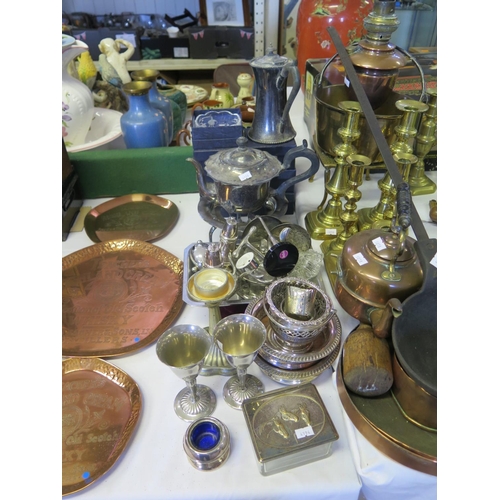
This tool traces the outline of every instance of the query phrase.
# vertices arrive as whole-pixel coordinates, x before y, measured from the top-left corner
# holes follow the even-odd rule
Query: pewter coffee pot
[[[274,53],[271,48],[267,54],[261,57],[252,59],[249,64],[252,66],[255,78],[255,112],[251,127],[247,136],[253,141],[265,144],[279,144],[292,140],[296,134],[290,119],[289,112],[292,104],[300,88],[300,75],[296,60],[292,60]],[[293,86],[289,97],[287,100],[287,82],[289,73],[293,74]]]

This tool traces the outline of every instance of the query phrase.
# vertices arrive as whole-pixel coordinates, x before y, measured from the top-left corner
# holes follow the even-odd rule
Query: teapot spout
[[[215,200],[215,193],[210,190],[207,185],[205,177],[205,173],[203,167],[198,161],[193,158],[188,158],[185,160],[191,162],[194,166],[196,170],[197,174],[197,182],[199,190],[201,196],[207,198],[211,200]]]
[[[385,338],[389,337],[393,319],[401,315],[403,311],[401,302],[396,298],[389,299],[384,308],[371,311],[370,318],[374,334],[380,338]]]

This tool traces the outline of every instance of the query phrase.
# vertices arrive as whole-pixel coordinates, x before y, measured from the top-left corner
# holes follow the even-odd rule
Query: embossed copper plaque
[[[179,218],[179,209],[172,201],[153,195],[136,193],[119,197],[104,203],[92,209],[85,218],[84,227],[87,234],[94,243],[125,238],[151,242],[157,240],[168,234]]]
[[[150,243],[134,240],[125,239],[95,244],[78,251],[63,258],[62,289],[62,356],[73,356],[110,357],[129,353],[145,347],[157,339],[177,317],[182,307],[182,285],[183,263],[172,254]]]
[[[72,358],[62,361],[62,496],[82,490],[97,480],[110,469],[126,448],[138,421],[142,405],[140,391],[134,380],[127,374],[112,364],[97,358]]]

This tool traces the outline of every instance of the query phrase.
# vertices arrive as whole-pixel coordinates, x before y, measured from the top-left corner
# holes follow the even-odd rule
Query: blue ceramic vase
[[[143,81],[133,81],[123,86],[123,90],[127,94],[129,101],[129,109],[126,113],[122,115],[120,122],[125,144],[127,148],[145,148],[164,147],[168,146],[166,129],[168,125],[165,115],[160,111],[152,106],[149,99],[149,93],[152,86],[151,82]]]
[[[171,144],[174,138],[174,132],[175,132],[173,107],[169,98],[159,93],[157,85],[157,79],[161,76],[158,70],[138,70],[131,73],[131,76],[134,81],[149,81],[153,85],[149,91],[149,98],[151,105],[161,111],[165,116],[167,120],[167,127],[166,131],[167,137],[167,145]]]

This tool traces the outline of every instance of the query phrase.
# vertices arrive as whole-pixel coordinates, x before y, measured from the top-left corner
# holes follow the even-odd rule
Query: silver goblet
[[[253,316],[245,314],[233,314],[219,321],[214,329],[213,334],[216,343],[225,356],[230,365],[237,369],[237,375],[228,379],[223,389],[224,399],[229,406],[236,409],[241,409],[242,404],[245,399],[256,396],[264,392],[263,383],[256,377],[246,372],[248,368],[254,360],[259,350],[265,342],[266,336],[266,328],[260,320]]]
[[[186,387],[178,393],[174,401],[174,409],[179,418],[186,421],[192,421],[202,417],[207,417],[212,414],[216,406],[216,396],[210,387],[196,383],[196,379],[199,373],[204,359],[213,344],[212,336],[204,329],[198,326],[186,324],[187,325],[177,325],[169,329],[162,334],[157,343],[156,350],[158,358],[165,364],[169,366],[175,374],[186,382]]]

